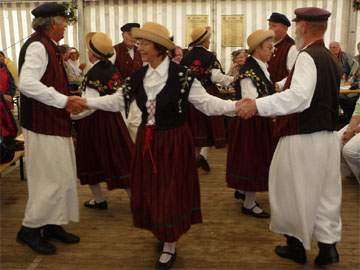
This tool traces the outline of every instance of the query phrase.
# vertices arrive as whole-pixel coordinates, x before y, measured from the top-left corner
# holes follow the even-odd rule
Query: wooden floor
[[[64,228],[81,236],[81,244],[74,245],[56,244],[58,252],[52,256],[41,256],[36,254],[27,247],[19,244],[15,240],[16,234],[20,226],[24,211],[27,195],[26,182],[20,181],[18,168],[6,177],[0,178],[1,198],[1,248],[0,269],[4,270],[13,269],[32,270],[36,269],[61,270],[69,269],[73,270],[138,269],[153,269],[157,257],[156,246],[157,240],[148,232],[133,228],[129,206],[129,200],[126,193],[118,190],[106,193],[109,204],[109,210],[99,211],[84,208],[81,203],[90,198],[90,192],[86,186],[79,187],[80,213],[81,218],[80,223],[68,225]],[[269,231],[269,220],[261,220],[242,215],[240,208],[240,203],[233,199],[233,191],[225,186],[224,177],[226,155],[225,150],[211,150],[210,155],[210,163],[212,170],[210,174],[200,173],[204,224],[193,226],[185,236],[181,238],[177,246],[178,257],[175,269],[315,269],[313,261],[317,254],[316,242],[308,255],[308,263],[303,266],[278,257],[273,252],[274,246],[283,242],[284,238]],[[343,229],[343,240],[337,245],[341,258],[341,262],[326,269],[360,269],[360,240],[359,185],[353,179],[343,179],[343,203],[342,207]],[[269,209],[267,193],[258,195],[258,200],[265,209]]]

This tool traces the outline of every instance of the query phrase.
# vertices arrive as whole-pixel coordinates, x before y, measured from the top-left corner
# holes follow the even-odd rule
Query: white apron
[[[23,220],[23,225],[27,227],[34,228],[40,227],[47,224],[55,224],[60,225],[69,223],[71,221],[78,222],[79,218],[79,212],[77,190],[76,163],[73,142],[71,137],[52,136],[35,133],[23,128],[25,152],[25,164],[28,188],[28,199],[25,211],[25,216]]]
[[[306,249],[310,249],[312,237],[321,242],[330,244],[341,240],[341,220],[340,216],[341,198],[340,153],[340,147],[339,138],[336,132],[321,131],[317,133],[297,135],[282,137],[278,144],[271,163],[269,175],[269,193],[271,212],[271,219],[270,230],[277,233],[290,235],[295,237],[301,241]]]

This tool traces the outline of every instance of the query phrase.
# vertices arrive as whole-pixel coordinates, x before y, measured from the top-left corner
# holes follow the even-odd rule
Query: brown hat
[[[258,46],[264,41],[269,38],[273,38],[274,36],[274,32],[271,30],[265,30],[259,29],[250,34],[247,39],[247,43],[249,48],[249,52],[252,53],[257,46]]]
[[[132,37],[135,38],[145,39],[153,42],[163,46],[170,50],[174,49],[175,45],[173,41],[171,40],[169,31],[166,27],[157,23],[152,22],[148,22],[144,24],[142,28],[132,28],[131,31]]]
[[[110,58],[114,53],[113,48],[112,41],[105,33],[101,32],[89,32],[86,36],[85,38],[87,47],[93,54],[101,58]]]
[[[188,46],[190,47],[193,46],[203,43],[205,40],[211,36],[211,27],[207,26],[208,27],[198,27],[194,29],[193,30],[191,34],[191,41]]]
[[[327,21],[331,14],[330,12],[324,9],[315,7],[306,7],[302,8],[299,8],[295,10],[296,19],[295,17],[292,21],[296,21],[294,22],[301,21]]]

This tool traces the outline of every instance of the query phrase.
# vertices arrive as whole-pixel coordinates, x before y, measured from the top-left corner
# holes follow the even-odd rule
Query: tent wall
[[[167,26],[175,38],[175,42],[181,46],[185,46],[185,19],[186,15],[209,15],[209,24],[214,30],[213,49],[217,54],[226,69],[229,67],[231,60],[230,56],[235,47],[221,47],[221,15],[245,15],[244,31],[244,39],[254,30],[260,28],[267,28],[267,18],[274,11],[286,14],[290,18],[294,17],[293,12],[295,8],[307,6],[316,6],[325,8],[332,12],[329,23],[329,27],[325,37],[326,44],[333,40],[340,41],[344,49],[352,55],[356,52],[355,45],[360,39],[360,20],[358,14],[352,11],[352,0],[207,0],[121,0],[86,0],[81,2],[79,6],[83,15],[77,24],[69,27],[64,39],[64,43],[77,47],[83,47],[81,40],[85,32],[92,31],[102,31],[108,33],[116,44],[122,40],[120,28],[125,22],[134,21],[141,23],[148,21],[155,21]],[[11,59],[17,59],[23,41],[31,32],[31,10],[42,1],[9,1],[3,0],[0,4],[0,47]],[[289,31],[294,37],[294,27],[290,27]],[[85,47],[82,52],[84,58]],[[9,47],[16,42],[15,46]]]

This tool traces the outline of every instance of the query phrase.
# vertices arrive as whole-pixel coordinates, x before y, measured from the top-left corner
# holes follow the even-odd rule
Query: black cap
[[[283,14],[275,12],[273,12],[268,20],[268,21],[278,23],[280,23],[288,27],[291,25],[291,24],[287,17]]]
[[[306,7],[302,8],[299,8],[295,10],[296,19],[295,17],[292,21],[327,21],[331,14],[330,12],[324,9],[315,7]]]
[[[128,23],[124,25],[119,29],[123,32],[130,32],[132,28],[140,28],[140,24],[136,23]]]
[[[41,17],[45,18],[48,17],[52,17],[59,16],[68,17],[67,10],[65,6],[64,5],[52,2],[50,3],[45,3],[36,7],[36,8],[31,11],[31,12],[35,17],[36,18]]]

